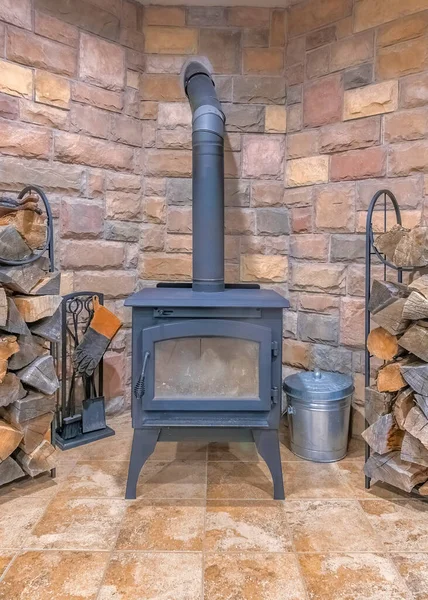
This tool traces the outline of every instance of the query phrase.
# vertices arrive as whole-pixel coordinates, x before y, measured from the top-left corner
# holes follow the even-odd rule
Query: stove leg
[[[265,461],[270,471],[273,480],[274,488],[274,499],[279,500],[283,500],[285,499],[280,451],[278,431],[274,430],[261,430],[253,429],[252,432],[255,444],[259,453]]]
[[[145,463],[154,450],[161,431],[160,429],[135,429],[134,431],[132,448],[128,474],[128,476],[125,499],[135,499],[137,484],[140,472]]]

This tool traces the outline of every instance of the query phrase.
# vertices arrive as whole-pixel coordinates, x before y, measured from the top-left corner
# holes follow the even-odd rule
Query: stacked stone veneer
[[[123,298],[141,285],[160,280],[188,280],[191,274],[191,145],[189,109],[177,77],[184,60],[191,54],[207,54],[214,66],[218,90],[227,116],[226,169],[226,268],[228,281],[257,281],[280,289],[291,299],[291,310],[286,314],[284,360],[291,369],[314,366],[356,373],[357,399],[362,397],[363,271],[365,212],[373,193],[381,186],[392,188],[404,209],[404,224],[414,225],[422,221],[428,169],[428,0],[307,0],[283,10],[263,8],[146,7],[123,0],[1,0],[0,15],[0,191],[15,191],[32,181],[48,191],[56,221],[58,267],[64,271],[65,291],[91,288],[104,292],[129,328],[129,315],[122,310]],[[129,329],[125,327],[116,338],[106,361],[111,411],[120,407],[125,387],[129,397]]]

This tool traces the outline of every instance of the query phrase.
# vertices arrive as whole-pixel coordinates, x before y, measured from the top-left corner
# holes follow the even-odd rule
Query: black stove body
[[[203,440],[207,441],[254,441],[270,470],[274,484],[274,498],[284,499],[278,432],[281,414],[282,315],[289,302],[273,290],[262,290],[256,285],[224,285],[224,202],[223,147],[224,118],[209,71],[200,61],[194,60],[184,67],[184,85],[193,113],[193,284],[160,284],[154,288],[146,288],[128,298],[125,304],[132,307],[133,360],[132,365],[132,418],[134,436],[125,498],[135,498],[138,477],[141,469],[159,441]]]

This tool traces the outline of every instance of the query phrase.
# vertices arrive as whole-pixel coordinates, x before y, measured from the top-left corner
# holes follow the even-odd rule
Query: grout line
[[[13,550],[14,554],[11,559],[0,578],[0,582],[2,582],[4,579],[6,575],[17,558],[22,552],[22,550]]]

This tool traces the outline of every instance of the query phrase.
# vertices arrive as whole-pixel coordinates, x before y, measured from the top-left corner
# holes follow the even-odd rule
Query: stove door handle
[[[145,393],[145,376],[148,360],[150,356],[150,352],[146,351],[144,356],[142,370],[139,378],[134,388],[134,394],[137,399],[141,401]]]

